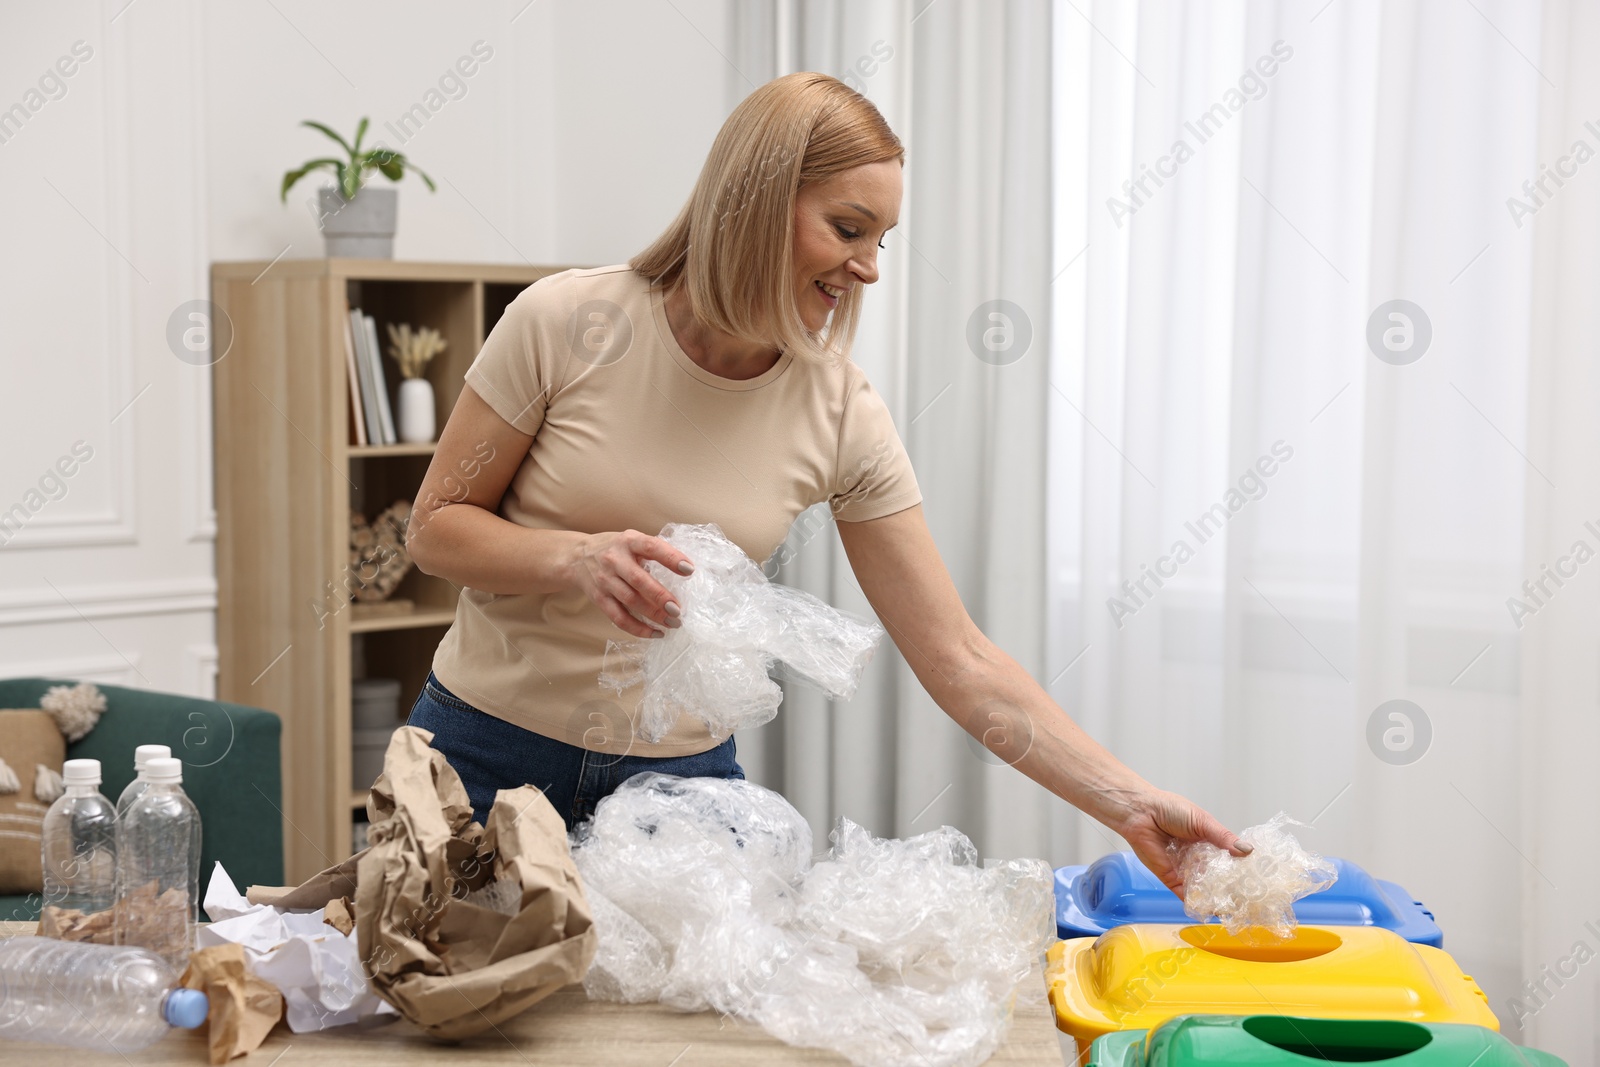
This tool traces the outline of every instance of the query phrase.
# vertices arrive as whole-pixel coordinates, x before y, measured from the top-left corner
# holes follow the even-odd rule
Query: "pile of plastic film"
[[[630,1002],[657,1001],[685,1011],[714,1010],[752,1022],[792,1045],[828,1049],[871,1067],[954,1067],[981,1064],[996,1051],[1008,1031],[1016,993],[1038,955],[1053,939],[1053,872],[1042,859],[979,864],[971,841],[950,826],[906,840],[883,840],[841,818],[829,853],[813,864],[809,824],[779,794],[744,781],[646,774],[634,777],[599,804],[594,818],[576,830],[573,853],[594,913],[600,944],[584,985],[591,998]]]
[[[644,683],[637,721],[639,736],[652,743],[663,739],[684,713],[702,719],[716,738],[767,722],[775,716],[783,693],[769,673],[775,666],[784,679],[807,684],[840,701],[851,698],[885,630],[877,623],[847,614],[808,594],[768,582],[760,567],[714,525],[664,525],[660,536],[688,555],[696,568],[690,577],[674,573],[656,561],[646,561],[646,569],[671,592],[681,608],[681,626],[667,630],[664,637],[608,642],[599,683],[619,691]]]
[[[1286,825],[1303,825],[1281,811],[1267,822],[1245,829],[1239,837],[1254,847],[1248,855],[1240,858],[1207,842],[1168,846],[1185,887],[1185,913],[1202,922],[1218,916],[1230,934],[1237,935],[1249,927],[1263,928],[1281,939],[1291,936],[1298,924],[1292,907],[1296,900],[1332,886],[1338,877],[1335,863],[1302,847]]]

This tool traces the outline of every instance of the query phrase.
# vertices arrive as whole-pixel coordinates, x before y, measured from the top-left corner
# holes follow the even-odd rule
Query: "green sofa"
[[[203,899],[215,863],[220,861],[240,890],[252,884],[280,885],[284,881],[280,749],[281,721],[274,712],[248,706],[109,685],[97,685],[107,700],[107,709],[92,732],[67,747],[67,758],[94,758],[102,761],[102,793],[114,801],[134,776],[133,755],[138,744],[166,744],[184,764],[183,788],[199,810],[202,822],[201,891]],[[0,709],[35,708],[50,686],[75,682],[32,678],[0,680]],[[37,920],[41,901],[38,894],[0,896],[0,920]]]

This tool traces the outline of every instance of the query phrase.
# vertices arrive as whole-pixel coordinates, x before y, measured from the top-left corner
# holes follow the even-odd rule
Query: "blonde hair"
[[[848,359],[860,314],[863,285],[851,286],[820,335],[806,329],[796,304],[793,262],[794,210],[799,188],[863,165],[892,160],[904,163],[905,149],[873,103],[837,79],[821,73],[800,72],[774,79],[752,92],[728,116],[715,140],[689,199],[667,230],[628,263],[655,287],[669,291],[684,283],[694,316],[705,324],[745,341],[776,344],[801,359],[825,365]]]

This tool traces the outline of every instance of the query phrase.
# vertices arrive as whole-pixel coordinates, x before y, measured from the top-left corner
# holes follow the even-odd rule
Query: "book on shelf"
[[[383,428],[384,444],[393,445],[398,443],[383,366],[382,350],[378,340],[374,316],[364,315],[365,327],[379,414]]]
[[[358,309],[350,309],[349,318],[353,334],[355,358],[368,440],[371,445],[380,445],[384,443],[381,423],[378,413],[375,388],[372,379],[370,362],[366,350],[367,343],[362,312]]]
[[[368,445],[368,440],[364,411],[364,400],[357,368],[353,329],[348,311],[344,318],[344,333],[349,395],[350,399],[354,442],[358,447]]]
[[[375,318],[354,307],[348,314],[353,336],[354,363],[359,382],[367,441],[374,445],[392,445],[398,443],[388,396],[388,391],[375,326]]]

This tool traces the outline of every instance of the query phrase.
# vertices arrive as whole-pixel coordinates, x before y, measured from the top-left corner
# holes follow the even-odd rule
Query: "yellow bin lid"
[[[1056,942],[1047,952],[1046,982],[1058,1029],[1076,1039],[1081,1057],[1095,1038],[1118,1030],[1153,1029],[1171,1017],[1187,1014],[1234,1015],[1279,1014],[1305,1017],[1473,1024],[1499,1030],[1484,993],[1445,950],[1412,943],[1385,928],[1300,926],[1291,938],[1278,940],[1265,930],[1248,929],[1235,937],[1218,925],[1127,924],[1098,936]]]

